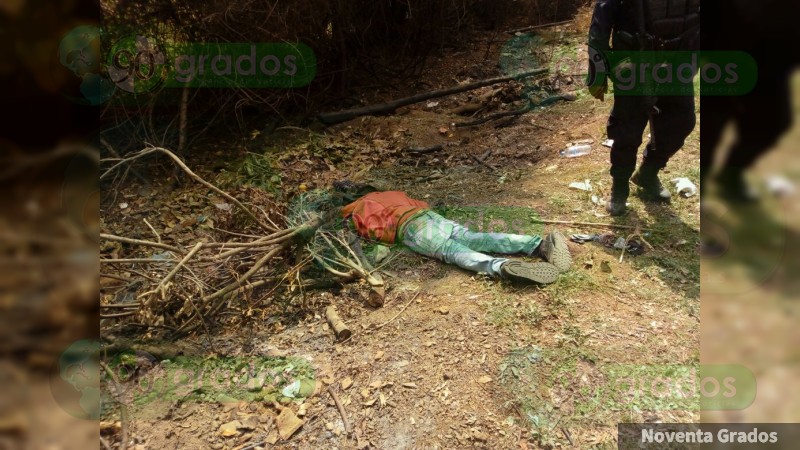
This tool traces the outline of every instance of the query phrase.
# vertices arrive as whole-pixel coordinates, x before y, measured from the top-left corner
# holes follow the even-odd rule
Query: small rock
[[[279,437],[277,431],[273,429],[268,435],[265,439],[266,443],[273,445],[277,442]]]
[[[250,415],[245,418],[242,423],[239,427],[239,429],[249,430],[253,430],[257,428],[259,423],[258,416],[254,415]]]
[[[438,312],[442,314],[442,315],[446,315],[449,314],[449,309],[445,307],[442,307],[438,309]]]
[[[219,443],[215,443],[217,444],[213,444],[209,447],[213,450],[218,450],[223,449],[224,445],[225,444]]]
[[[332,431],[334,428],[334,424],[331,422],[329,422],[325,424],[325,428],[329,431]]]
[[[488,435],[485,433],[477,431],[473,431],[472,438],[476,441],[482,442],[486,442],[488,439]]]
[[[347,377],[343,379],[341,383],[341,387],[344,391],[345,390],[352,386],[353,382],[352,378],[351,377]]]
[[[383,358],[385,354],[385,352],[383,351],[378,351],[375,356],[375,360],[379,360]]]
[[[484,375],[477,379],[478,383],[483,384],[484,384],[488,383],[492,381],[492,379],[490,376],[486,375]]]
[[[224,424],[219,427],[218,434],[224,437],[229,437],[238,434],[238,430],[242,425],[240,421],[236,420]]]
[[[304,423],[301,419],[299,419],[289,407],[283,409],[277,418],[276,423],[280,437],[285,440],[291,437]]]

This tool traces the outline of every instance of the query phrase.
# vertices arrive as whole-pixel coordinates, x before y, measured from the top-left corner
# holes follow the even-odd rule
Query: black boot
[[[624,214],[626,211],[626,203],[630,192],[629,179],[629,175],[627,176],[618,175],[612,177],[612,187],[610,200],[606,202],[606,211],[613,216],[618,216]]]
[[[717,178],[720,197],[732,203],[750,203],[758,200],[758,194],[746,180],[742,170],[737,168],[725,168],[720,173]]]
[[[633,176],[631,180],[643,190],[645,197],[651,200],[664,201],[669,201],[671,196],[671,192],[662,185],[658,177],[659,167],[651,164],[643,163],[638,170]]]

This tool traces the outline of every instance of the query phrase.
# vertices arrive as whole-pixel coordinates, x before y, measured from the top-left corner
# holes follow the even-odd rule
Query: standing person
[[[612,193],[605,207],[612,216],[625,213],[630,179],[641,188],[647,200],[669,201],[671,194],[659,181],[658,172],[665,167],[670,158],[683,146],[685,138],[693,131],[696,121],[693,94],[673,96],[631,95],[614,88],[614,105],[607,124],[607,136],[614,141],[611,152]],[[699,12],[700,0],[596,0],[589,35],[590,70],[588,82],[591,95],[602,101],[607,90],[607,79],[594,69],[595,65],[609,50],[654,52],[659,51],[697,50],[699,46],[700,19]],[[642,162],[635,174],[637,155],[648,120],[651,126],[651,138],[645,149]],[[613,40],[613,47],[608,44]]]
[[[443,217],[431,210],[426,202],[414,199],[399,191],[371,192],[340,209],[341,216],[350,219],[359,236],[389,244],[400,243],[417,253],[475,272],[484,273],[494,277],[543,284],[555,282],[559,273],[568,270],[571,264],[571,257],[564,236],[557,231],[544,236],[471,232],[465,227]],[[481,252],[504,254],[523,254],[540,257],[548,261],[532,263],[491,256]]]

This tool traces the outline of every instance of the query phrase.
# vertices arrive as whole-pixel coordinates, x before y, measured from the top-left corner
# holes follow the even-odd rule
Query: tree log
[[[336,336],[337,340],[341,341],[349,338],[352,334],[351,330],[347,326],[341,319],[338,314],[334,306],[328,306],[326,310],[326,317],[333,330]]]

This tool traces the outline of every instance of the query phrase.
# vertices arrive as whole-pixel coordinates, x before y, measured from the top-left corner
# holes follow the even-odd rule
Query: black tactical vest
[[[646,49],[667,50],[691,50],[699,46],[700,16],[700,0],[623,0],[623,4],[629,9],[629,16],[636,22],[634,28],[639,36],[640,46]]]

